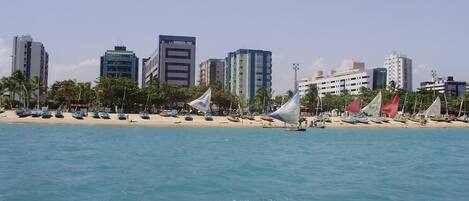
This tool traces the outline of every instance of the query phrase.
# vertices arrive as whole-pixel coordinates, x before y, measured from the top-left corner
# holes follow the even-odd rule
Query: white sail
[[[298,92],[296,92],[294,96],[277,110],[269,115],[271,116],[271,117],[287,123],[293,124],[297,124],[299,120],[300,112],[300,97]]]
[[[424,114],[426,118],[427,117],[436,115],[440,115],[441,113],[441,102],[439,97],[437,97],[430,107],[426,110]]]
[[[367,105],[362,109],[362,112],[366,113],[367,115],[374,116],[379,116],[381,107],[382,97],[381,92],[379,92],[377,96]]]
[[[202,96],[190,102],[189,105],[198,110],[203,112],[207,112],[208,111],[210,107],[211,93],[211,89],[209,88]]]

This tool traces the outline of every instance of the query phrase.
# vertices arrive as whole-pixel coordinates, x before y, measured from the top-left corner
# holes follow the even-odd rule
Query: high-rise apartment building
[[[195,85],[195,71],[196,41],[196,37],[177,36],[159,35],[158,49],[152,55],[143,62],[143,69],[142,78],[146,84],[148,82],[154,77],[158,77],[160,81],[184,87],[190,87]]]
[[[225,90],[237,95],[241,100],[246,101],[252,100],[255,96],[258,89],[265,88],[269,94],[272,92],[272,53],[269,51],[245,49],[240,49],[236,51],[228,53],[228,55],[225,60],[225,73],[224,86]]]
[[[109,77],[123,77],[131,79],[138,83],[138,58],[133,51],[128,51],[125,46],[115,46],[114,50],[107,50],[101,58],[100,71],[100,76]]]
[[[49,56],[45,49],[43,44],[40,42],[33,41],[32,37],[28,35],[22,36],[16,36],[13,38],[12,61],[12,73],[15,71],[21,71],[27,80],[30,80],[38,77],[43,87],[35,93],[37,95],[41,96],[46,93],[48,84],[48,64]]]
[[[220,59],[209,59],[199,64],[199,85],[202,85],[207,86],[217,81],[218,81],[223,84],[224,76],[224,70],[225,64],[224,60]]]
[[[411,59],[404,55],[396,52],[393,52],[392,54],[385,58],[384,66],[387,71],[387,78],[386,78],[388,88],[390,85],[392,81],[397,88],[408,90],[412,90],[412,59]]]

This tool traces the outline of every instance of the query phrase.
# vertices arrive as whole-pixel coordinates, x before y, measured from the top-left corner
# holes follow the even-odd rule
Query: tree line
[[[127,112],[138,112],[146,109],[153,112],[164,109],[175,109],[188,108],[185,104],[201,96],[210,87],[212,91],[212,102],[221,111],[236,110],[240,105],[244,112],[248,111],[261,113],[270,112],[277,108],[294,95],[291,89],[285,94],[272,97],[269,91],[264,88],[257,89],[256,96],[251,100],[242,100],[237,96],[228,92],[223,89],[222,83],[216,82],[207,86],[200,85],[188,88],[184,88],[158,81],[158,78],[154,78],[140,88],[136,82],[128,78],[116,77],[99,77],[93,82],[79,82],[72,80],[55,81],[50,87],[42,86],[39,78],[35,77],[29,81],[20,71],[15,71],[11,75],[0,79],[1,107],[10,108],[19,108],[25,106],[31,108],[35,106],[38,99],[41,106],[47,106],[52,109],[58,108],[69,109],[74,105],[85,105],[91,109],[111,108],[113,112],[117,108],[123,108]],[[405,106],[405,111],[410,113],[422,111],[429,107],[438,95],[442,101],[442,108],[446,109],[444,95],[434,91],[423,90],[413,91],[408,91],[396,88],[393,84],[388,88],[373,90],[364,87],[360,88],[360,95],[352,95],[346,91],[341,95],[326,94],[321,98],[322,106],[322,111],[329,111],[334,110],[343,111],[344,107],[359,96],[363,101],[363,105],[369,103],[381,91],[383,99],[383,104],[391,100],[394,95],[400,94],[399,110]],[[301,100],[303,111],[314,113],[318,105],[319,97],[317,86],[311,84]],[[459,97],[446,97],[449,113],[457,114],[461,101],[469,102],[469,94]],[[47,95],[39,96],[34,92],[40,89],[47,91]],[[6,93],[10,94],[9,98],[2,96]],[[467,104],[463,104],[465,110]]]
[[[347,90],[339,96],[328,93],[321,98],[323,111],[330,111],[335,109],[342,113],[346,105],[350,104],[354,99],[358,97],[362,99],[362,108],[367,104],[380,92],[382,93],[382,103],[383,105],[391,101],[391,100],[395,95],[399,95],[399,108],[400,112],[404,107],[404,112],[411,113],[411,114],[425,111],[433,102],[438,97],[440,97],[442,108],[442,112],[446,113],[446,102],[448,106],[448,113],[453,114],[458,114],[462,102],[464,99],[464,103],[462,107],[462,111],[466,111],[467,105],[469,101],[469,94],[467,93],[463,96],[455,96],[449,97],[436,91],[430,90],[422,90],[412,91],[396,88],[394,84],[391,82],[390,87],[375,90],[371,90],[365,87],[360,88],[360,91],[359,95],[351,95]],[[310,85],[305,95],[302,99],[302,105],[310,112],[315,113],[319,101],[317,85]]]

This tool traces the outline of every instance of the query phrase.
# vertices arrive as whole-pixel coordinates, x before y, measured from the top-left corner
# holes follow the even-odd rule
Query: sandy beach
[[[160,115],[150,114],[151,118],[147,120],[141,119],[138,114],[129,114],[128,120],[118,120],[116,114],[110,114],[112,119],[95,119],[91,117],[86,117],[82,120],[78,120],[72,117],[72,113],[64,113],[64,118],[57,118],[53,117],[49,119],[43,119],[39,117],[32,117],[18,118],[14,111],[6,111],[0,115],[0,124],[55,124],[78,125],[103,125],[136,126],[172,127],[185,127],[220,128],[251,128],[274,127],[284,127],[284,123],[279,121],[275,121],[269,125],[269,123],[260,119],[260,117],[256,117],[255,120],[251,120],[243,119],[239,122],[232,122],[223,116],[214,116],[212,121],[206,121],[203,116],[193,116],[193,121],[185,121],[184,116],[174,117],[161,117]],[[430,121],[424,126],[422,126],[418,123],[410,121],[403,123],[392,121],[385,123],[378,124],[371,122],[367,124],[358,123],[356,124],[350,124],[341,122],[339,117],[332,117],[332,123],[326,123],[326,128],[469,128],[469,123],[460,122],[454,121],[450,123],[444,122],[436,122]],[[309,123],[313,119],[313,117],[307,117]]]

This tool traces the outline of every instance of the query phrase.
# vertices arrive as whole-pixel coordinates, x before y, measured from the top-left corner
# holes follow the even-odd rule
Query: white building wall
[[[404,55],[398,54],[400,53],[393,52],[391,55],[385,58],[384,66],[387,70],[387,82],[388,88],[392,80],[393,81],[394,81],[397,88],[405,89],[408,90],[412,90],[412,60],[408,58]]]
[[[372,89],[373,79],[373,75],[372,71],[365,71],[348,74],[338,75],[313,79],[311,78],[306,78],[299,81],[299,90],[300,96],[304,96],[306,93],[310,85],[314,84],[318,87],[318,92],[321,97],[328,93],[335,95],[342,95],[346,91],[353,95],[356,95],[360,93],[360,88],[364,87]]]

